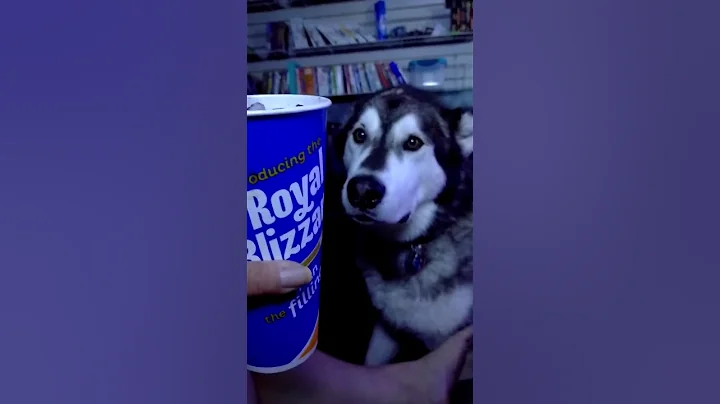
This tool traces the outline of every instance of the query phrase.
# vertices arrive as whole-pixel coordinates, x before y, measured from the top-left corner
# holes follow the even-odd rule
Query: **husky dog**
[[[451,110],[443,107],[428,93],[411,87],[400,87],[378,92],[356,105],[352,116],[334,140],[334,148],[343,161],[347,176],[342,189],[342,203],[346,214],[359,224],[357,263],[363,273],[373,306],[379,311],[381,320],[375,326],[365,360],[366,365],[378,365],[390,362],[398,352],[402,338],[409,337],[431,351],[456,332],[472,323],[472,174],[473,120],[472,111]]]

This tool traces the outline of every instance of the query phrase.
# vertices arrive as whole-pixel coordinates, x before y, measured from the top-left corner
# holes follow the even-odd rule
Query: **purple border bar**
[[[504,403],[720,403],[717,377],[720,373],[720,327],[717,322],[720,261],[718,163],[718,74],[720,67],[717,26],[718,6],[699,2],[562,1],[476,1],[474,85],[475,93],[476,235],[475,401],[483,404]]]
[[[244,188],[245,3],[238,2],[129,1],[121,2],[4,2],[0,15],[0,403],[153,404],[241,403],[245,401]],[[557,1],[485,1],[477,3],[475,83],[478,249],[475,361],[476,403],[717,403],[720,355],[717,319],[720,256],[718,205],[718,61],[716,9],[693,2]]]
[[[15,404],[232,404],[246,402],[244,211],[245,201],[245,48],[246,38],[245,3],[234,1],[193,2],[132,0],[119,2],[13,2],[0,6],[0,403]]]

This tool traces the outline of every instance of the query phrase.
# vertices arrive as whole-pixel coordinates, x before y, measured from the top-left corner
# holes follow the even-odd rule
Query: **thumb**
[[[312,278],[312,274],[308,268],[298,263],[290,261],[252,261],[247,263],[247,296],[253,296],[271,294],[280,294],[288,292],[310,282]]]

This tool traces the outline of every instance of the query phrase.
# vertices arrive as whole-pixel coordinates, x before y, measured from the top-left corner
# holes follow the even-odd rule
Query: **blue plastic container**
[[[266,297],[259,305],[255,299],[252,307],[248,307],[247,326],[248,370],[261,373],[277,373],[291,369],[303,363],[315,350],[318,340],[319,298],[324,191],[324,170],[326,147],[326,117],[331,101],[322,97],[303,95],[247,95],[248,106],[258,102],[265,106],[267,110],[247,111],[247,148],[248,152],[247,205],[247,261],[288,260],[299,262],[311,269],[313,276],[311,283],[287,295]]]
[[[388,38],[387,29],[386,14],[385,1],[382,0],[375,2],[374,6],[375,12],[375,18],[377,34],[377,40],[384,40]]]

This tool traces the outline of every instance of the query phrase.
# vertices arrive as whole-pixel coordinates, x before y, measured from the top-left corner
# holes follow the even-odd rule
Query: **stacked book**
[[[377,42],[377,36],[372,30],[363,27],[357,24],[327,23],[323,24],[309,23],[296,19],[289,22],[290,30],[290,35],[293,48],[298,50],[322,47],[359,44]]]
[[[450,9],[450,18],[451,16],[450,27],[451,31],[456,32],[473,32],[473,0],[446,0],[446,7]]]
[[[252,77],[255,87],[253,94],[288,94],[292,93],[290,90],[288,80],[288,76],[286,72],[275,71],[273,72],[266,72],[259,76]]]
[[[407,83],[405,76],[394,62],[388,63],[370,63],[309,67],[290,66],[289,70],[282,72],[269,72],[264,74],[261,80],[259,92],[269,94],[281,94],[288,93],[327,96],[332,96],[366,94]]]

